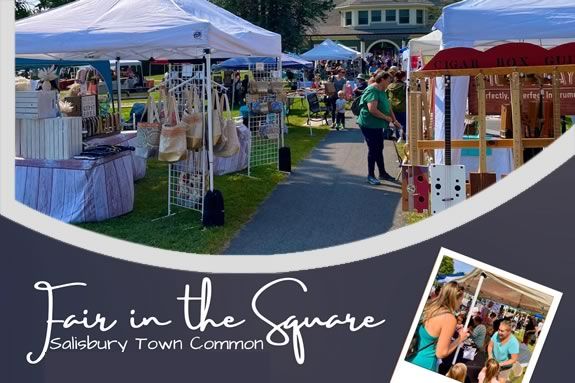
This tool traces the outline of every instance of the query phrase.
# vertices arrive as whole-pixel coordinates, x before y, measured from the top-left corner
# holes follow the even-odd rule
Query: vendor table
[[[16,200],[40,212],[68,223],[75,223],[100,221],[126,214],[133,210],[134,196],[134,181],[144,177],[146,173],[146,159],[135,156],[133,151],[126,151],[96,160],[44,160],[16,159]],[[114,135],[91,138],[85,141],[91,145],[113,145],[136,146],[136,131],[125,131]]]
[[[86,143],[90,145],[114,145],[131,146],[136,147],[137,143],[136,131],[123,131],[119,133],[107,136],[96,137],[86,140]],[[146,175],[146,170],[147,160],[141,157],[136,156],[134,152],[130,152],[132,161],[133,168],[134,182],[142,178]]]
[[[44,214],[68,223],[74,223],[100,221],[119,216],[132,211],[134,201],[133,164],[130,151],[125,151],[96,160],[38,160],[16,159],[16,200]]]

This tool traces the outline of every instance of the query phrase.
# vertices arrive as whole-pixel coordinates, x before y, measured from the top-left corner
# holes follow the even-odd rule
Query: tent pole
[[[482,285],[484,281],[487,276],[486,274],[482,272],[473,299],[469,308],[464,326],[465,329],[467,329],[469,325],[471,318],[471,312],[477,301]],[[456,364],[457,358],[459,354],[462,344],[459,344],[455,352],[454,357],[452,363],[453,365]]]
[[[209,183],[210,191],[214,190],[213,160],[213,139],[212,135],[213,127],[213,119],[212,90],[211,67],[211,51],[207,49],[205,54],[206,64],[206,76],[207,104],[208,112],[207,110],[208,122],[208,152],[209,174]]]
[[[121,90],[120,61],[120,56],[116,57],[116,75],[117,79],[118,105],[118,111],[120,118],[119,124],[120,122],[121,124],[121,117],[122,113],[121,108],[121,104],[122,100],[121,95]]]

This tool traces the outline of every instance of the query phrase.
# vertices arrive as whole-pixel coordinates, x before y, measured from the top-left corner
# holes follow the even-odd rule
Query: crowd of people
[[[312,89],[324,88],[324,100],[331,119],[331,128],[338,131],[346,129],[345,106],[357,100],[358,105],[357,122],[368,146],[367,167],[367,182],[372,185],[380,185],[382,181],[396,181],[385,169],[383,152],[385,139],[405,140],[406,110],[406,73],[402,71],[395,56],[384,55],[380,56],[372,56],[367,60],[345,61],[321,61],[317,63],[314,70],[304,71],[304,76],[310,80]],[[230,97],[233,101],[234,106],[243,105],[248,89],[249,79],[246,74],[242,80],[240,72],[233,72]],[[294,79],[293,73],[288,71],[288,79],[292,84]],[[376,166],[378,171],[377,178],[375,172]]]
[[[480,306],[471,308],[471,321],[468,327],[464,327],[468,309],[464,303],[464,288],[454,281],[437,288],[430,296],[426,305],[406,359],[407,361],[424,368],[447,376],[460,382],[501,383],[509,382],[512,375],[516,376],[517,370],[521,371],[519,360],[521,350],[533,345],[543,327],[543,320],[538,322],[534,315],[514,311],[510,315],[502,304],[496,311],[494,302],[490,301]],[[485,362],[480,370],[471,377],[465,360],[460,353],[454,364],[455,350],[463,344],[471,346],[476,350],[475,359]],[[521,343],[515,334],[520,328],[525,330]]]

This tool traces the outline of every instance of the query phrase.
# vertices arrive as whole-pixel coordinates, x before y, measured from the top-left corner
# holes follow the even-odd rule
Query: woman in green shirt
[[[375,165],[376,163],[379,171],[379,179],[391,181],[395,179],[387,173],[385,169],[383,153],[384,143],[383,131],[392,123],[396,126],[400,126],[395,117],[391,109],[386,90],[392,80],[391,75],[385,72],[381,72],[374,78],[374,83],[365,90],[360,101],[361,109],[357,119],[357,122],[365,138],[368,148],[368,176],[367,181],[373,185],[378,185],[381,183],[375,176]]]

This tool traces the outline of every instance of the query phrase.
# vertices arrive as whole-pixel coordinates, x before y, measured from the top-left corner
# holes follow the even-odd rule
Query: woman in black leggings
[[[361,100],[361,110],[357,122],[365,138],[368,148],[368,175],[367,180],[369,184],[376,185],[381,184],[380,180],[390,181],[395,179],[387,173],[385,169],[383,153],[384,143],[384,138],[383,131],[392,123],[396,126],[401,127],[394,115],[387,96],[386,90],[391,81],[391,76],[385,72],[381,72],[375,78],[375,82],[364,91]],[[379,171],[379,179],[375,177],[375,167],[376,163]]]

